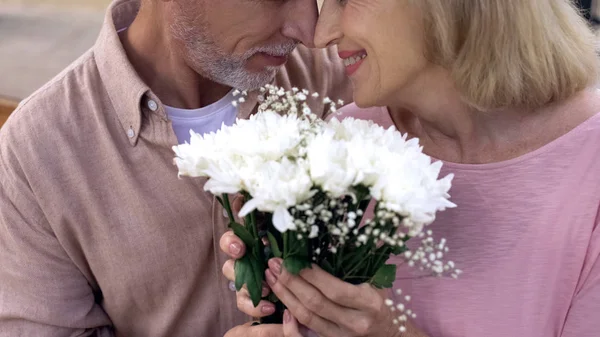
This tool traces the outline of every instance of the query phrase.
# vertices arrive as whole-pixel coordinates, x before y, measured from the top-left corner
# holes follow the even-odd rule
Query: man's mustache
[[[294,41],[289,41],[288,43],[276,45],[256,47],[248,51],[244,55],[244,59],[247,59],[258,53],[263,53],[274,56],[286,56],[293,52],[299,43]]]

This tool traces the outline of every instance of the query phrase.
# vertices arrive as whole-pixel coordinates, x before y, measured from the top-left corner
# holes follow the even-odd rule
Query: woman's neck
[[[567,101],[551,104],[540,109],[506,109],[482,112],[475,109],[464,103],[444,72],[434,70],[431,74],[403,91],[403,95],[389,106],[390,116],[398,129],[412,137],[418,137],[426,153],[436,158],[451,162],[477,164],[496,162],[512,159],[533,151],[545,145],[568,132],[600,110],[600,97],[596,90],[587,90]]]

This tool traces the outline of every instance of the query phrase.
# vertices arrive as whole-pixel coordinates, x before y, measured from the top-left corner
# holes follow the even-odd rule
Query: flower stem
[[[250,213],[250,217],[249,217],[251,229],[252,229],[252,233],[254,237],[260,240],[261,239],[258,234],[258,226],[256,223],[256,213],[257,211],[255,210]]]
[[[347,275],[352,275],[352,273],[356,271],[359,268],[364,266],[364,262],[372,257],[373,254],[370,252],[366,254],[365,255],[351,270],[344,274]],[[344,276],[344,278],[348,278],[350,276]]]
[[[231,222],[235,221],[234,218],[233,212],[231,208],[231,204],[230,203],[228,194],[223,194],[222,197],[225,209],[227,213],[229,218]]]
[[[283,233],[283,257],[284,259],[289,256],[289,241],[288,237],[289,235],[289,231],[287,231]]]

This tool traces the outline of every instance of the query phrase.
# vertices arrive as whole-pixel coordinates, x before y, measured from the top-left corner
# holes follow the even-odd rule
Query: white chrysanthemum
[[[254,168],[252,174],[244,178],[245,190],[253,197],[242,208],[239,214],[242,218],[256,209],[260,211],[273,213],[273,225],[281,232],[297,229],[292,217],[289,213],[288,208],[303,202],[308,199],[313,195],[312,188],[313,184],[308,174],[308,168],[305,161],[292,161],[284,157],[281,161],[270,161]]]
[[[205,190],[209,190],[212,194],[236,193],[242,190],[242,181],[238,170],[240,163],[235,159],[241,159],[230,156],[223,155],[227,150],[221,133],[211,133],[201,136],[192,132],[190,142],[173,147],[177,157],[173,160],[178,167],[180,176],[203,177],[210,177],[205,186]]]
[[[306,132],[311,126],[309,122],[292,115],[280,115],[272,111],[264,111],[252,116],[247,120],[239,120],[232,126],[224,126],[216,132],[201,135],[191,132],[190,143],[183,144],[173,147],[176,154],[175,162],[179,169],[179,176],[210,177],[204,188],[214,194],[235,193],[242,191],[252,192],[248,189],[247,182],[254,174],[254,169],[269,161],[277,161],[286,156],[293,156],[301,150],[299,146]]]
[[[399,153],[383,151],[381,163],[382,167],[378,181],[370,190],[373,197],[378,200],[382,201],[387,209],[408,217],[413,225],[409,230],[408,235],[414,236],[421,232],[424,226],[434,221],[436,212],[457,206],[448,200],[449,196],[448,192],[454,175],[448,175],[442,179],[438,180],[438,176],[443,163],[438,161],[432,164],[430,157],[413,149]]]
[[[361,120],[350,118],[346,118],[341,121],[333,119],[328,122],[320,134],[316,135],[307,148],[307,158],[310,164],[310,172],[315,184],[334,197],[353,194],[353,187],[360,185],[370,187],[377,182],[382,170],[381,156],[390,151],[402,152],[407,148],[414,148],[418,151],[418,142],[408,141],[392,128],[387,130],[371,121]]]
[[[407,140],[407,135],[402,135],[393,128],[385,129],[370,121],[346,118],[341,121],[333,119],[326,126],[336,132],[328,146],[326,140],[315,150],[323,161],[317,165],[321,170],[322,181],[318,181],[320,186],[337,185],[340,190],[344,188],[349,191],[351,186],[363,185],[370,188],[371,196],[385,204],[387,209],[402,214],[410,219],[409,235],[413,236],[422,231],[424,225],[431,223],[435,218],[436,212],[455,205],[449,201],[448,191],[451,185],[452,174],[438,181],[442,162],[431,163],[431,158],[423,153],[417,138]],[[324,152],[330,152],[329,163],[324,157]],[[312,175],[313,163],[309,154]],[[350,175],[354,179],[348,183]]]
[[[359,120],[348,118],[340,122],[336,119],[331,119],[311,141],[307,148],[307,158],[309,162],[311,177],[316,185],[334,197],[353,194],[353,187],[359,185],[370,186],[376,182],[379,162],[375,150],[383,145],[383,136],[386,130],[369,121]]]
[[[251,116],[248,120],[238,120],[236,124],[226,130],[232,134],[228,138],[230,142],[229,149],[237,155],[246,157],[260,156],[264,161],[275,160],[279,160],[284,156],[295,154],[304,136],[305,131],[311,127],[309,122],[291,114],[281,115],[273,111],[267,110]]]
[[[327,192],[333,197],[339,197],[349,194],[349,190],[356,177],[356,170],[348,166],[348,149],[347,142],[339,141],[334,139],[335,133],[331,128],[326,128],[312,139],[307,147],[306,155],[309,165],[310,176],[316,186],[320,187],[323,191]]]
[[[353,139],[362,139],[367,141],[371,141],[376,143],[380,143],[386,130],[382,127],[369,120],[362,120],[349,117],[347,117],[340,121],[334,118],[328,122],[328,126],[336,132],[335,139],[349,141]]]
[[[407,234],[413,236],[421,232],[423,227],[434,220],[436,212],[455,205],[448,201],[452,175],[438,181],[441,163],[431,163],[431,159],[423,153],[417,138],[409,140],[393,128],[386,129],[370,121],[347,118],[341,121],[333,119],[325,123],[291,114],[280,114],[282,109],[289,110],[294,97],[290,96],[281,101],[279,91],[274,91],[271,104],[246,120],[238,120],[234,126],[223,126],[221,130],[202,136],[192,133],[190,144],[184,144],[174,147],[180,175],[210,177],[204,188],[214,194],[248,192],[253,198],[242,208],[242,217],[255,209],[274,214],[273,218],[277,228],[283,232],[296,227],[287,209],[309,198],[314,187],[318,187],[334,198],[352,195],[358,185],[368,187],[373,198],[379,201],[389,210],[407,217],[409,226]]]

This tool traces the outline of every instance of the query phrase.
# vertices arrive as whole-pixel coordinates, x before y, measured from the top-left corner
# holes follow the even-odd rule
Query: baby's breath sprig
[[[461,273],[462,275],[462,270],[457,269],[453,261],[444,262],[443,258],[450,249],[446,246],[446,240],[444,237],[437,243],[433,238],[431,229],[424,232],[421,232],[418,236],[421,240],[421,245],[414,250],[404,252],[402,256],[409,266],[413,267],[417,267],[421,270],[426,270],[431,272],[435,276],[449,275],[453,278],[457,279]]]
[[[300,114],[308,118],[313,122],[318,120],[318,116],[314,113],[308,104],[309,100],[316,100],[321,96],[317,93],[311,93],[305,89],[299,89],[295,87],[287,91],[283,88],[272,85],[265,85],[259,89],[259,94],[257,98],[259,104],[258,111],[274,111],[283,114]],[[344,100],[339,100],[335,102],[328,97],[324,97],[322,101],[323,106],[331,113],[337,112],[338,108],[344,104]],[[241,104],[246,102],[248,94],[247,91],[234,90],[233,96],[237,97],[232,104],[237,107]]]
[[[392,313],[399,313],[393,320],[393,324],[398,325],[398,330],[401,332],[406,332],[406,326],[405,324],[409,318],[414,319],[418,316],[413,310],[409,308],[408,304],[411,300],[411,295],[404,295],[402,298],[402,290],[398,288],[395,291],[395,295],[401,299],[396,301],[396,302],[389,298],[384,301],[386,305]]]

